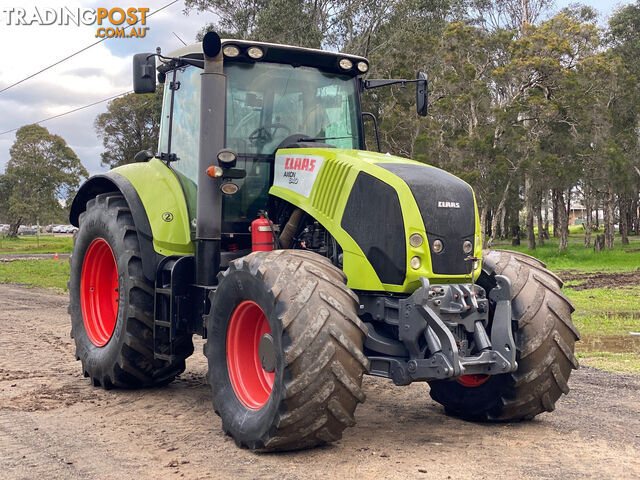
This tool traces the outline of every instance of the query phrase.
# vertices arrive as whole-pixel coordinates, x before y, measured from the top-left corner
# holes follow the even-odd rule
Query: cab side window
[[[200,119],[200,76],[201,70],[192,66],[188,66],[177,69],[174,87],[175,91],[173,114],[173,123],[171,135],[171,152],[177,156],[177,160],[171,163],[171,167],[177,174],[183,187],[187,200],[187,205],[191,219],[195,218],[199,147]],[[168,154],[169,146],[169,121],[173,76],[173,72],[168,72],[164,86],[163,106],[159,139],[159,152]]]

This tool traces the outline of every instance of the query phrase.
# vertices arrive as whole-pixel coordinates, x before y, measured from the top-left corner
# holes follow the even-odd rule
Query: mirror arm
[[[241,179],[246,177],[246,170],[243,168],[226,168],[222,167],[223,173],[223,178],[232,179]]]
[[[155,54],[151,56],[156,56],[165,62],[157,67],[160,73],[164,73],[171,70],[179,67],[185,64],[197,67],[198,68],[204,68],[204,61],[199,59],[194,59],[186,57],[167,57],[163,55]]]
[[[365,89],[370,89],[397,84],[404,86],[408,83],[415,83],[421,80],[417,79],[413,80],[401,79],[372,79],[363,81],[363,85]]]
[[[381,152],[381,149],[379,135],[377,120],[374,114],[370,112],[362,112],[361,115],[362,117],[367,116],[373,119],[375,133],[376,139],[378,152]],[[366,138],[365,141],[366,143]],[[366,149],[366,144],[365,147]]]

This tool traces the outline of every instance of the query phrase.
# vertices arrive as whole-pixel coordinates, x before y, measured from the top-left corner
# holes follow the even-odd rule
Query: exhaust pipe
[[[223,73],[223,60],[220,37],[214,32],[210,32],[205,35],[202,43],[204,55],[204,71],[201,76],[200,129],[198,171],[197,211],[195,256],[196,266],[196,284],[204,286],[214,286],[217,282],[217,276],[220,266],[221,244],[222,208],[221,178],[212,178],[206,173],[209,166],[218,166],[217,153],[224,147],[225,139],[226,97],[226,77]]]

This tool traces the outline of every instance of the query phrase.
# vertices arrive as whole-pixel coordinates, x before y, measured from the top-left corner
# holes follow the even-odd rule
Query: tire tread
[[[432,382],[431,395],[433,399],[444,405],[447,413],[475,420],[507,421],[528,420],[543,412],[553,411],[555,404],[562,394],[569,393],[568,379],[572,370],[578,368],[578,362],[573,352],[575,343],[579,338],[579,333],[571,320],[571,314],[574,310],[572,303],[561,291],[562,281],[554,274],[547,270],[544,263],[528,255],[517,252],[493,250],[484,252],[483,268],[488,275],[495,274],[507,276],[512,281],[512,316],[516,341],[518,368],[516,372],[495,377],[475,391],[467,388],[463,393],[460,386],[454,382]]]
[[[119,263],[119,274],[126,279],[120,286],[127,288],[126,297],[130,300],[126,308],[124,339],[121,349],[112,363],[96,366],[85,357],[86,349],[80,347],[76,330],[83,327],[79,295],[72,295],[69,309],[72,319],[72,336],[76,341],[76,356],[82,363],[83,374],[89,377],[94,385],[104,387],[135,388],[164,385],[170,382],[185,369],[185,359],[194,351],[191,335],[183,334],[176,341],[179,353],[176,360],[170,362],[153,358],[153,307],[154,285],[144,275],[142,268],[140,249],[137,237],[137,232],[130,209],[123,195],[118,192],[110,192],[98,195],[87,202],[86,209],[80,216],[80,229],[91,216],[96,216],[110,228],[114,229],[117,241],[122,247],[122,256],[125,260]],[[74,262],[82,260],[74,253],[72,257],[72,275]],[[69,281],[70,288],[76,284],[79,290],[79,279]],[[123,272],[122,265],[127,266]]]
[[[357,404],[366,399],[361,387],[363,372],[369,368],[368,361],[361,351],[366,329],[356,316],[356,296],[345,286],[345,275],[328,260],[314,253],[300,250],[277,250],[272,252],[255,252],[232,262],[228,270],[219,277],[221,282],[232,281],[236,271],[247,272],[261,279],[266,289],[270,293],[283,328],[284,348],[284,367],[287,374],[281,402],[272,424],[261,439],[234,438],[240,446],[264,451],[289,450],[311,447],[340,439],[344,429],[356,423],[353,416]],[[226,432],[233,433],[222,412],[223,428]],[[211,336],[204,348],[209,353],[213,347]],[[221,405],[216,405],[216,397],[214,393],[214,409],[220,412],[224,410]],[[213,321],[210,313],[207,320],[208,325]],[[210,361],[209,369],[217,368]]]

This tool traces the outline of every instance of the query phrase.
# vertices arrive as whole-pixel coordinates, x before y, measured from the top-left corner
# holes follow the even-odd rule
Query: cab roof
[[[225,61],[252,63],[260,61],[288,64],[296,66],[306,66],[315,67],[325,71],[345,74],[353,76],[366,73],[369,66],[367,59],[360,56],[294,46],[234,39],[223,39],[221,42],[223,51],[225,46],[234,45],[240,49],[240,56],[232,57],[224,56]],[[202,41],[187,46],[181,47],[171,52],[167,57],[179,58],[184,57],[194,60],[199,60],[203,59]],[[258,60],[250,58],[246,52],[251,47],[260,47],[264,52],[264,56]],[[340,67],[339,63],[343,58],[352,61],[352,68],[346,70]],[[165,71],[174,67],[168,62],[163,60],[164,65],[159,66],[160,71]],[[358,63],[364,62],[367,67],[364,72],[358,69]]]

